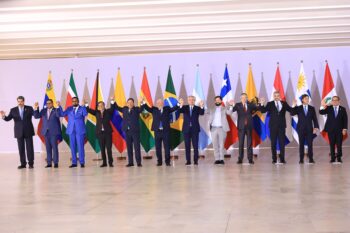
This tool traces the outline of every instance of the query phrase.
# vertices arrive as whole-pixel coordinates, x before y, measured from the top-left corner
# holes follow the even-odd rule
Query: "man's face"
[[[241,95],[241,101],[242,103],[246,103],[247,101],[247,96],[245,95]]]
[[[156,104],[159,109],[163,108],[164,104],[164,101],[162,99],[158,99],[156,102]]]
[[[274,100],[276,101],[280,101],[281,100],[280,97],[280,93],[274,93]]]
[[[17,99],[18,106],[23,107],[25,103],[23,99]]]
[[[189,97],[188,98],[188,104],[190,105],[194,105],[195,103],[195,98],[191,96]]]
[[[303,104],[308,105],[309,103],[309,97],[307,96],[303,98],[302,101]]]
[[[128,108],[133,108],[134,106],[134,102],[132,100],[128,100],[127,103]]]
[[[101,102],[97,104],[99,105],[97,106],[98,108],[98,110],[103,111],[105,110],[105,104]]]
[[[75,108],[76,107],[80,104],[79,103],[77,98],[73,98],[75,99],[72,99],[72,104]]]
[[[215,101],[216,106],[217,105],[221,105],[222,103],[222,102],[221,98],[216,98]]]
[[[49,109],[53,108],[53,102],[51,101],[47,101],[46,104],[47,108]]]
[[[337,97],[333,97],[332,100],[332,105],[335,106],[339,106],[340,102],[340,101]]]

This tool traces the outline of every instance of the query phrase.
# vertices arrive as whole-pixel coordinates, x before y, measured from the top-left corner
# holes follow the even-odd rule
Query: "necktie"
[[[276,101],[276,106],[278,113],[280,110],[279,103],[280,102]]]
[[[23,114],[24,110],[23,112],[23,107],[20,107],[20,116],[23,121]]]
[[[307,114],[307,106],[305,104],[304,108],[304,112],[306,116]]]
[[[77,108],[77,107],[74,107],[73,110],[75,116]]]
[[[160,118],[159,129],[163,129],[162,120]],[[160,114],[162,114],[162,109],[160,109]]]
[[[247,109],[246,104],[242,105],[244,106],[244,110],[246,113]]]
[[[339,108],[335,107],[335,117],[337,117],[338,113],[338,109]]]
[[[190,106],[190,116],[192,116],[192,111],[193,109],[192,108],[194,107]]]
[[[51,112],[51,110],[49,108],[47,111],[47,119],[49,119]]]

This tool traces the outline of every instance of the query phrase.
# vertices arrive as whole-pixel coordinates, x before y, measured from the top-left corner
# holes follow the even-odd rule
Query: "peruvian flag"
[[[333,96],[337,95],[336,92],[335,87],[331,73],[329,67],[327,60],[326,62],[326,66],[325,71],[323,88],[322,95],[322,99],[327,105],[331,103],[332,99]],[[324,124],[321,129],[320,128],[321,134],[325,140],[329,143],[328,135],[327,132],[324,131]],[[325,123],[327,119],[327,117],[325,114],[323,117]],[[343,139],[344,141],[347,137],[347,135],[343,137]],[[322,105],[320,108],[323,109]]]

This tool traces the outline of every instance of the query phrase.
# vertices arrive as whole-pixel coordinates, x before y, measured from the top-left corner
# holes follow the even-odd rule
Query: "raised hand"
[[[296,106],[297,104],[297,100],[295,98],[292,103],[292,106]]]
[[[56,101],[57,106],[60,107],[61,105],[60,101]]]
[[[110,98],[110,101],[114,101],[114,97],[112,95]]]
[[[343,128],[342,133],[344,137],[347,133],[347,130],[345,129],[344,130]]]
[[[36,102],[34,104],[34,109],[37,109],[39,106],[39,104],[40,103]]]
[[[202,99],[199,103],[199,105],[202,109],[204,106],[204,101]]]
[[[265,98],[259,98],[260,101],[259,101],[261,105],[264,105],[265,101]]]
[[[321,106],[325,108],[327,107],[327,105],[325,101],[326,100],[322,100],[321,102]]]
[[[0,111],[1,118],[2,117],[6,116],[5,115],[5,112],[4,111]]]
[[[179,102],[180,106],[182,106],[184,102],[182,98],[180,98],[178,102]]]
[[[313,130],[313,134],[317,134],[318,130],[318,128],[314,128]]]
[[[87,103],[88,105],[88,101],[84,100],[81,102],[82,107],[83,105],[84,107]]]
[[[229,99],[228,104],[231,106],[235,105],[235,103],[233,99],[231,100],[230,101]]]

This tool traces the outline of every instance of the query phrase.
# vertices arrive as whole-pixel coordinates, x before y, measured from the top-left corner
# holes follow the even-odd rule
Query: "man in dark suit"
[[[31,169],[34,168],[34,151],[33,144],[34,128],[32,122],[32,118],[34,109],[30,106],[25,105],[25,99],[23,96],[19,96],[17,99],[18,106],[11,109],[9,114],[6,116],[5,112],[3,111],[0,112],[3,120],[7,121],[14,120],[14,136],[17,140],[21,164],[18,169],[26,168],[26,154],[30,170]]]
[[[319,127],[315,109],[313,106],[309,105],[309,97],[306,93],[301,96],[302,105],[293,107],[291,110],[291,115],[297,115],[298,117],[297,129],[299,141],[299,149],[300,159],[299,164],[304,164],[304,146],[305,140],[308,147],[309,163],[314,164],[315,162],[313,156],[313,134],[317,133]],[[295,104],[295,100],[293,104]]]
[[[135,156],[138,167],[142,167],[141,159],[140,142],[140,127],[139,123],[140,115],[144,108],[143,106],[139,107],[135,106],[133,97],[127,100],[127,105],[122,107],[118,106],[116,102],[112,101],[112,103],[117,110],[123,114],[123,118],[122,129],[125,133],[126,137],[127,150],[128,156],[128,163],[125,167],[130,167],[134,166],[133,157],[133,146],[135,151]]]
[[[170,166],[170,147],[169,143],[170,123],[170,114],[175,111],[179,108],[177,105],[173,107],[164,106],[164,100],[159,98],[156,102],[157,106],[149,107],[142,99],[142,106],[144,106],[147,111],[153,115],[153,120],[152,124],[151,129],[155,134],[155,143],[157,159],[157,166],[162,166],[163,161],[162,156],[162,149],[161,145],[163,144],[165,155],[165,160],[166,166]]]
[[[45,142],[47,157],[47,164],[46,168],[52,167],[52,160],[55,168],[58,168],[59,157],[58,146],[58,140],[61,135],[62,136],[59,110],[53,107],[53,99],[48,99],[46,102],[46,107],[39,112],[39,104],[36,102],[34,106],[34,118],[38,119],[42,118],[42,126],[41,133],[45,138]]]
[[[331,163],[334,163],[336,158],[335,153],[335,145],[337,148],[337,161],[342,163],[342,146],[343,136],[345,136],[347,132],[348,124],[348,119],[346,109],[342,106],[340,106],[340,98],[337,96],[333,96],[332,99],[331,105],[327,105],[323,100],[322,105],[323,109],[320,109],[319,112],[322,115],[327,115],[324,131],[327,132],[328,137],[330,146],[331,158]]]
[[[85,122],[85,118],[88,114],[86,109],[84,105],[86,103],[82,103],[82,105],[79,105],[79,101],[78,97],[72,97],[72,105],[74,106],[69,106],[64,112],[58,101],[60,115],[62,117],[68,117],[68,123],[66,132],[69,136],[72,160],[72,164],[68,168],[73,168],[77,167],[77,152],[79,152],[79,160],[81,168],[85,168],[85,148],[84,150],[86,131]]]
[[[195,105],[196,98],[193,96],[188,96],[188,105],[183,105],[183,101],[181,98],[179,101],[180,105],[179,110],[178,108],[179,113],[183,113],[183,118],[184,118],[182,130],[184,136],[186,156],[186,164],[187,166],[191,165],[191,141],[193,146],[194,154],[194,165],[198,165],[198,161],[199,155],[198,151],[199,131],[200,133],[199,116],[204,114],[205,110],[204,109],[204,103],[202,100],[199,107]]]
[[[253,115],[255,111],[259,110],[257,105],[253,103],[248,102],[248,97],[246,93],[242,93],[241,96],[241,103],[236,103],[235,105],[233,101],[228,102],[230,103],[232,112],[233,112],[237,111],[238,119],[238,123],[239,149],[239,157],[237,163],[238,164],[242,164],[244,156],[244,144],[245,136],[247,136],[247,150],[248,160],[250,164],[254,164],[253,157],[252,138],[253,120],[252,115]]]
[[[277,138],[279,143],[280,153],[280,162],[284,164],[286,163],[285,158],[285,141],[286,123],[286,119],[285,117],[286,111],[290,112],[291,108],[285,101],[281,101],[280,92],[276,90],[273,94],[274,100],[267,103],[266,106],[261,106],[260,110],[263,113],[269,112],[270,116],[270,120],[268,126],[270,130],[271,148],[272,154],[272,163],[275,164],[277,163],[277,154],[276,150]]]
[[[110,122],[113,116],[113,113],[115,109],[114,105],[111,105],[111,108],[107,109],[105,108],[105,104],[103,101],[99,101],[101,102],[98,102],[97,110],[90,109],[87,103],[85,106],[87,109],[88,113],[92,114],[92,115],[96,116],[96,135],[98,139],[101,150],[101,153],[103,162],[101,166],[99,167],[106,167],[107,165],[106,150],[107,148],[108,162],[109,166],[113,168],[112,146],[112,133],[113,131]]]

